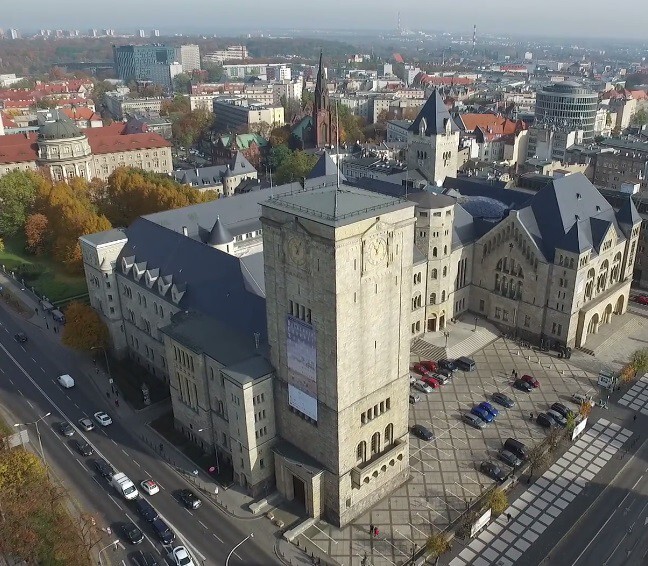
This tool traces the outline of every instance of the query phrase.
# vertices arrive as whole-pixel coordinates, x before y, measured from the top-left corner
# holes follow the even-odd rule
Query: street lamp
[[[119,539],[116,539],[99,550],[98,554],[98,558],[100,566],[102,566],[102,564],[101,553],[108,548],[115,545],[115,549],[119,543]]]
[[[27,423],[18,423],[14,424],[14,427],[26,426],[34,424],[35,426],[40,447],[41,457],[47,471],[48,468],[43,448],[42,439],[38,427],[38,423],[43,420],[47,417],[51,415],[50,411],[35,421]]]
[[[229,561],[231,557],[237,549],[249,539],[254,537],[254,533],[251,533],[246,537],[233,548],[228,555],[225,564],[225,566],[229,566]]]
[[[447,350],[449,336],[449,332],[448,331],[444,331],[445,343],[445,347]]]
[[[473,332],[475,332],[477,328],[478,317],[475,317],[474,320],[474,327]]]

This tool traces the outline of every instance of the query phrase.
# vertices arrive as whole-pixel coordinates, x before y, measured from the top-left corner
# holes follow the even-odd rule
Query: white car
[[[154,495],[160,491],[158,484],[154,481],[150,479],[141,482],[141,489],[149,495]]]
[[[93,422],[89,418],[85,417],[80,419],[79,419],[78,423],[81,428],[85,431],[90,431],[94,429],[95,427]]]
[[[172,551],[172,555],[176,565],[179,566],[195,566],[188,552],[184,546],[177,546]]]
[[[423,393],[428,394],[433,393],[433,388],[431,387],[426,383],[421,380],[417,380],[411,387]]]
[[[94,417],[97,423],[105,427],[111,425],[113,421],[109,415],[102,411],[101,411],[94,413]]]

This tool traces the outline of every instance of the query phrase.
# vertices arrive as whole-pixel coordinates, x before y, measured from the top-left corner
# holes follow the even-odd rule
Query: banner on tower
[[[312,419],[317,420],[317,355],[316,332],[312,325],[292,316],[288,315],[286,321],[288,381],[289,387],[289,404]]]

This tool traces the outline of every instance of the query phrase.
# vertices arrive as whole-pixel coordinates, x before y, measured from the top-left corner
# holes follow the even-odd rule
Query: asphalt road
[[[207,500],[195,511],[188,510],[177,500],[177,491],[190,486],[173,470],[150,453],[148,449],[120,423],[119,410],[100,397],[93,384],[82,381],[83,373],[77,369],[74,355],[53,341],[43,338],[40,329],[0,308],[0,401],[23,423],[32,422],[48,412],[53,413],[39,424],[46,461],[64,481],[65,485],[84,508],[99,515],[113,531],[112,536],[105,535],[105,544],[120,538],[120,548],[115,552],[111,546],[101,553],[105,563],[129,563],[127,557],[135,550],[147,550],[155,553],[162,563],[168,552],[155,538],[148,524],[137,517],[133,502],[124,501],[94,470],[91,462],[98,456],[104,457],[116,470],[124,472],[137,484],[142,480],[152,477],[162,487],[161,492],[151,497],[146,496],[177,536],[175,544],[187,544],[198,564],[224,564],[230,551],[255,528],[249,522],[233,519]],[[229,564],[250,566],[274,564],[278,562],[271,548],[260,548],[253,539],[248,539],[231,558]],[[82,432],[76,424],[81,417],[91,417],[99,409],[108,412],[115,422],[109,427],[98,427],[90,432]],[[118,533],[119,525],[129,520],[135,522],[147,536],[145,542],[135,547],[127,543]],[[95,449],[95,455],[85,459],[73,449],[70,441],[84,437]],[[76,386],[68,391],[60,387],[54,378],[66,372],[75,377]],[[56,425],[65,419],[76,427],[74,437],[66,438],[59,434]],[[30,340],[25,344],[16,343],[13,335],[19,331],[25,332]],[[38,450],[35,426],[29,428],[32,445]]]

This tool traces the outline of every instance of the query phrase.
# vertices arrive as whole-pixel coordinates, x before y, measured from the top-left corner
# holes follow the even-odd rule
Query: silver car
[[[428,394],[433,392],[433,388],[421,380],[418,380],[411,386],[415,389],[424,393]]]
[[[475,415],[470,413],[462,413],[462,420],[467,424],[475,428],[481,429],[485,427],[487,423]]]

